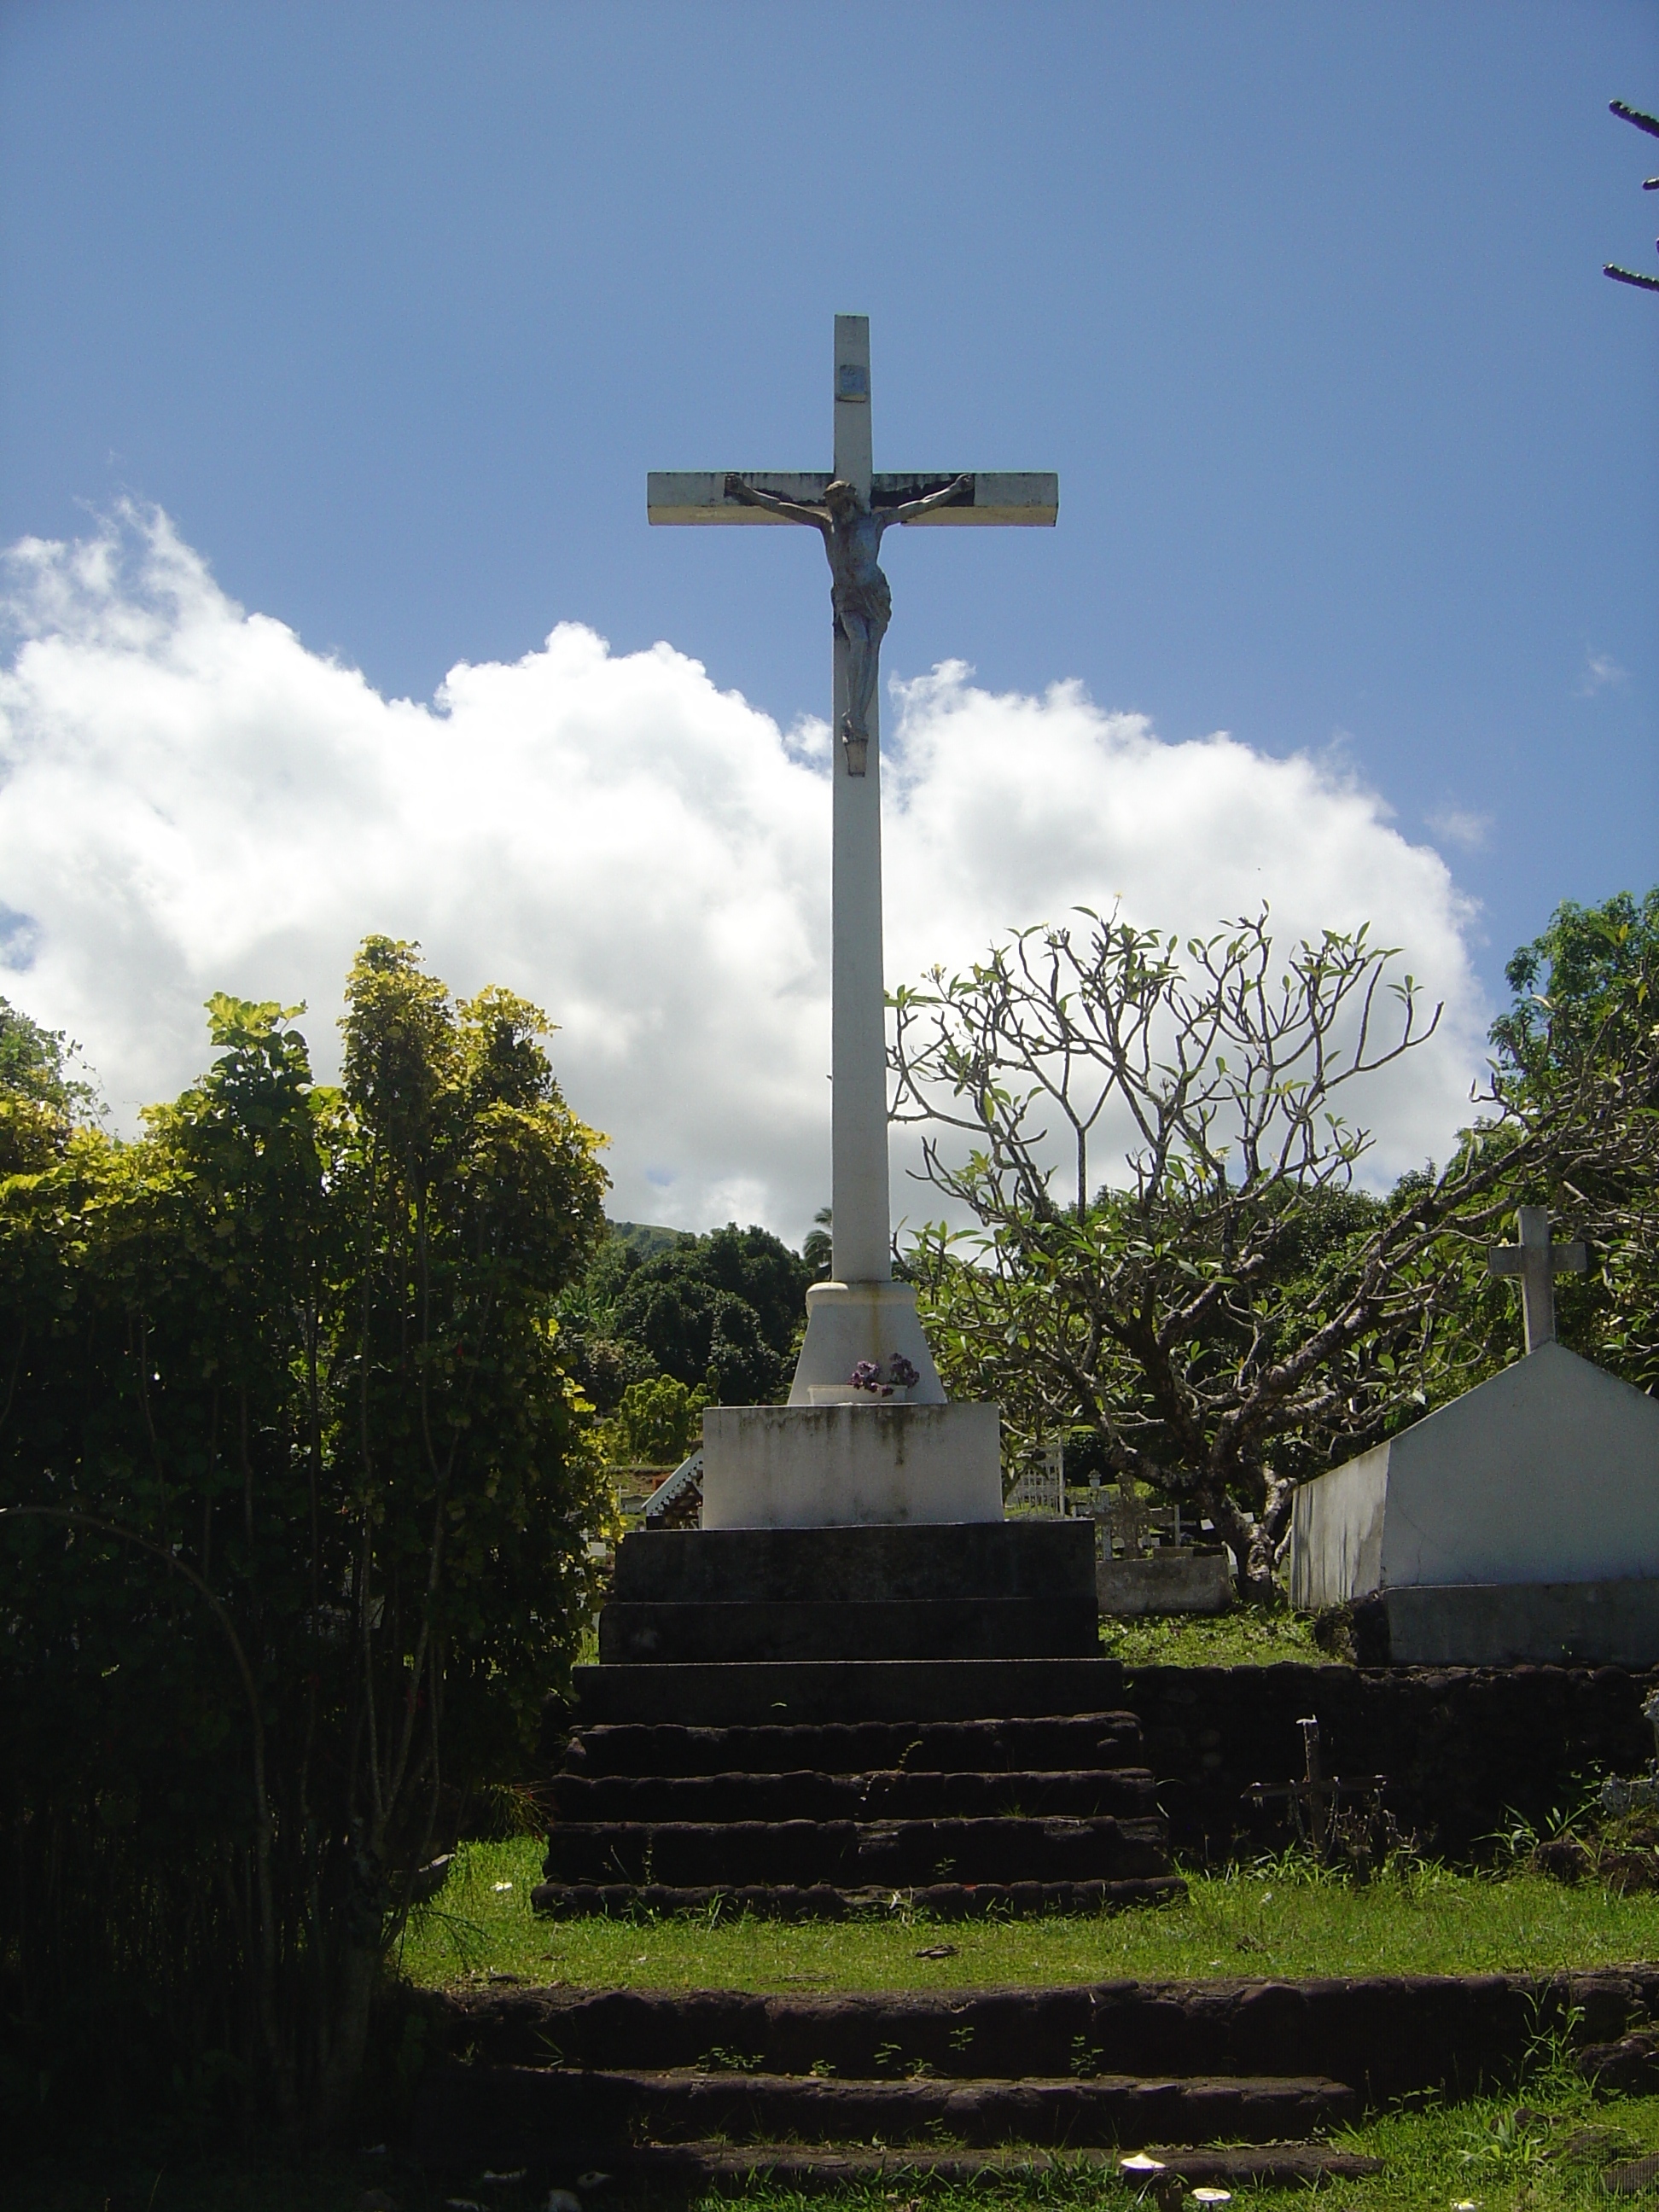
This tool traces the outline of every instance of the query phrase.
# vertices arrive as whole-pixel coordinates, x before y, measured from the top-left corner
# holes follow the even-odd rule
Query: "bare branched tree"
[[[1350,1089],[1421,1046],[1440,1018],[1362,927],[1276,954],[1265,910],[1206,940],[1163,938],[1082,908],[1078,923],[1024,930],[966,973],[896,993],[895,1118],[922,1125],[922,1178],[977,1226],[925,1228],[906,1258],[927,1295],[935,1347],[955,1388],[1000,1399],[1017,1432],[1090,1436],[1105,1466],[1209,1518],[1236,1556],[1240,1595],[1271,1602],[1296,1485],[1423,1410],[1449,1313],[1468,1293],[1472,1260],[1522,1191],[1550,1200],[1620,1141],[1629,1104],[1588,1048],[1579,1076],[1522,1107],[1495,1074],[1449,1166],[1409,1178],[1387,1200],[1366,1193],[1355,1178],[1372,1139],[1345,1110]]]

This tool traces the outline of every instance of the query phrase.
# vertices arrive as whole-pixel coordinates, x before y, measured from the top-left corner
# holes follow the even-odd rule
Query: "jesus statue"
[[[753,489],[733,473],[725,477],[725,495],[775,514],[786,520],[813,526],[823,533],[832,575],[832,606],[836,633],[847,644],[847,703],[840,735],[848,748],[848,772],[861,773],[871,709],[876,696],[879,648],[891,615],[891,590],[878,560],[881,537],[890,524],[907,524],[955,499],[973,486],[974,478],[966,473],[930,495],[888,509],[871,510],[853,484],[838,478],[827,484],[822,507],[798,503]]]

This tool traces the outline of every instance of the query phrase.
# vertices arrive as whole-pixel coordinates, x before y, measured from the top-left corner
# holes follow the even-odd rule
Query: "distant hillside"
[[[639,1254],[641,1259],[647,1259],[664,1250],[673,1248],[685,1232],[659,1225],[612,1220],[609,1224],[612,1237]]]

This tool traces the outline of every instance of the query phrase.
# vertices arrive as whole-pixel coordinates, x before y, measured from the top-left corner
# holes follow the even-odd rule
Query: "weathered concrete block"
[[[703,1416],[703,1530],[1002,1521],[999,1409],[986,1404],[872,1404],[710,1408]]]
[[[601,1610],[599,1639],[603,1664],[763,1663],[1047,1658],[1086,1657],[1098,1647],[1096,1607],[1092,1591],[1085,1596],[943,1598],[937,1600],[673,1603],[611,1601]],[[691,1540],[651,1536],[647,1543]]]
[[[1107,1616],[1135,1617],[1183,1613],[1212,1614],[1224,1611],[1231,1600],[1232,1589],[1226,1551],[1197,1552],[1174,1550],[1141,1559],[1102,1559],[1096,1564],[1097,1595],[1099,1611]]]
[[[611,1596],[635,1603],[823,1603],[1027,1598],[1092,1600],[1095,1562],[1092,1531],[1086,1521],[1033,1521],[649,1532],[629,1534],[617,1545]]]
[[[1395,1665],[1481,1667],[1535,1663],[1645,1668],[1659,1662],[1659,1579],[1632,1578],[1615,1581],[1424,1586],[1385,1589],[1369,1601],[1386,1615],[1389,1661]]]

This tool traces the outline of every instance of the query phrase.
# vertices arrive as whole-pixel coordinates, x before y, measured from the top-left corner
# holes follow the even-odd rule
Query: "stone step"
[[[1097,1612],[1092,1589],[1085,1598],[1060,1593],[1046,1597],[637,1602],[612,1599],[602,1607],[599,1626],[599,1659],[605,1668],[714,1663],[964,1661],[1084,1658],[1098,1649]],[[659,1540],[665,1545],[687,1540],[668,1534]]]
[[[959,1720],[893,1720],[724,1727],[691,1727],[669,1723],[602,1723],[581,1728],[564,1746],[564,1771],[580,1776],[690,1777],[736,1771],[753,1776],[809,1771],[829,1775],[858,1775],[879,1771],[987,1773],[1136,1768],[1144,1765],[1139,1722],[1133,1712],[1107,1711],[1057,1717]]]
[[[1124,1670],[1119,1662],[1100,1657],[1054,1658],[874,1659],[579,1667],[573,1670],[572,1706],[556,1699],[546,1718],[561,1738],[575,1724],[672,1722],[691,1727],[868,1722],[940,1722],[1097,1713],[1123,1709]]]
[[[1052,1817],[915,1820],[856,1823],[848,1820],[737,1821],[723,1824],[612,1821],[556,1823],[550,1832],[544,1872],[548,1883],[804,1886],[910,1887],[933,1882],[1089,1881],[1172,1874],[1161,1820]]]
[[[948,1818],[1071,1816],[1157,1817],[1154,1779],[1145,1768],[1125,1768],[1102,1771],[974,1772],[890,1771],[835,1775],[808,1771],[771,1773],[723,1772],[689,1777],[558,1775],[548,1791],[557,1820],[588,1823],[884,1820]]]
[[[769,1884],[686,1886],[543,1882],[531,1892],[533,1908],[555,1918],[626,1917],[643,1912],[667,1915],[721,1911],[786,1921],[833,1920],[889,1914],[896,1903],[942,1922],[999,1916],[1018,1919],[1054,1914],[1081,1916],[1176,1902],[1187,1897],[1186,1883],[1175,1875],[1109,1881],[930,1883],[895,1891],[890,1886],[847,1888],[827,1884],[797,1886]]]
[[[689,2196],[703,2191],[744,2195],[757,2186],[814,2195],[881,2185],[963,2186],[987,2180],[1026,2181],[1044,2177],[1117,2181],[1121,2154],[1117,2147],[1052,2152],[1024,2146],[937,2150],[915,2145],[893,2150],[805,2144],[735,2146],[720,2142],[637,2145],[618,2152],[613,2147],[579,2146],[545,2169],[544,2179],[568,2185],[602,2158],[618,2191],[629,2196]],[[1329,2180],[1364,2179],[1384,2171],[1381,2159],[1332,2148],[1325,2143],[1285,2142],[1266,2146],[1195,2148],[1164,2145],[1149,2147],[1149,2154],[1188,2186],[1308,2188]]]
[[[947,2144],[1065,2146],[1273,2142],[1339,2124],[1358,2117],[1360,2101],[1350,2087],[1322,2076],[1188,2078],[1114,2075],[1087,2078],[852,2080],[738,2071],[593,2070],[442,2063],[422,2077],[420,2154],[435,2164],[508,2169],[539,2160],[578,2134],[591,2144],[676,2142],[924,2144],[935,2154]]]
[[[706,2069],[716,2051],[771,2075],[805,2074],[822,2064],[841,2079],[904,2075],[924,2068],[935,2076],[1061,2076],[1075,2071],[1197,2076],[1332,2074],[1365,2089],[1373,2102],[1431,2091],[1464,2095],[1512,2078],[1540,2035],[1607,2043],[1659,2015],[1659,1965],[1548,1975],[1382,1976],[1300,1980],[1114,1981],[1037,1987],[941,1987],[878,1991],[511,1988],[434,1998],[434,2048],[501,2064],[562,2063],[572,2068]],[[912,1929],[916,1948],[933,1942],[924,1925]]]

